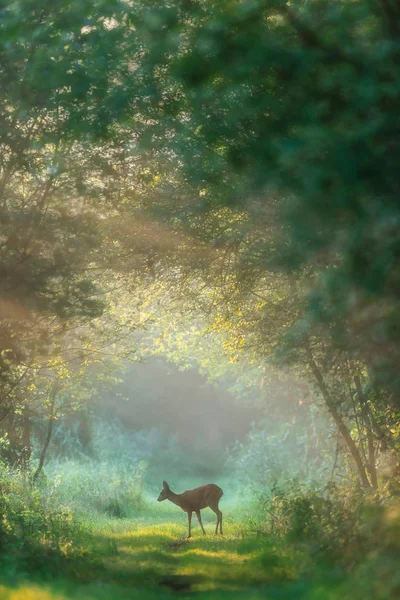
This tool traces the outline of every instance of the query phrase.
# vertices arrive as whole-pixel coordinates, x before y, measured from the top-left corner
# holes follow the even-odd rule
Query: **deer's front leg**
[[[192,512],[190,509],[188,512],[188,538],[192,537],[191,536],[191,528]]]

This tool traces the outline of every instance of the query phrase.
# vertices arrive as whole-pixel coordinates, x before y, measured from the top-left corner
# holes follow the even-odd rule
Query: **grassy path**
[[[84,577],[69,580],[59,579],[44,583],[21,582],[15,585],[0,585],[0,600],[149,600],[175,598],[194,598],[211,600],[240,599],[263,600],[268,598],[279,600],[295,598],[311,600],[333,598],[330,593],[331,589],[324,586],[312,590],[297,577],[302,558],[288,549],[279,548],[255,536],[244,537],[239,525],[226,526],[227,534],[220,538],[211,533],[204,537],[196,527],[193,538],[189,541],[182,538],[184,531],[183,525],[161,522],[155,525],[126,521],[118,522],[99,533],[98,545],[103,548],[104,556]],[[211,522],[205,528],[212,532]]]

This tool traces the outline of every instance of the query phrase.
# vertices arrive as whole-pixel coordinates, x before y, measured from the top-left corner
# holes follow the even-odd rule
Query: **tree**
[[[137,2],[85,2],[80,3],[26,4],[3,7],[1,102],[5,117],[1,142],[3,149],[1,190],[4,225],[1,265],[5,274],[2,310],[3,387],[1,405],[7,410],[27,359],[49,351],[53,337],[62,337],[67,329],[88,325],[105,310],[97,295],[107,298],[109,314],[133,326],[132,307],[150,306],[162,293],[184,298],[182,309],[207,314],[209,328],[225,332],[228,350],[236,358],[246,349],[250,356],[279,360],[310,373],[358,468],[363,484],[373,483],[377,442],[397,446],[389,434],[399,397],[398,204],[397,197],[398,105],[396,10],[371,0],[331,3],[322,0],[287,2],[188,0]],[[128,288],[133,302],[124,310],[110,299],[112,285]],[[31,38],[41,41],[32,48]]]
[[[390,437],[390,418],[381,431],[372,425],[386,411],[394,415],[399,403],[399,305],[398,170],[398,79],[395,65],[398,58],[398,30],[393,24],[398,9],[363,0],[355,3],[298,2],[289,6],[284,0],[269,2],[176,2],[151,30],[147,64],[151,64],[154,89],[153,98],[160,120],[164,114],[163,91],[169,89],[175,112],[166,122],[164,139],[184,166],[172,203],[163,210],[170,215],[169,224],[196,237],[201,254],[186,259],[196,274],[206,264],[208,288],[201,297],[237,341],[246,338],[262,354],[286,338],[309,370],[355,461],[364,485],[375,484],[373,459],[378,441]],[[325,364],[336,354],[333,364],[353,364],[350,373],[340,375],[342,385],[352,387],[349,400],[359,405],[352,415],[360,421],[359,450],[338,411],[341,401],[333,400],[314,354],[317,347]],[[175,55],[168,51],[170,39],[181,40]],[[365,404],[362,388],[376,390]],[[367,438],[369,458],[363,459],[363,436]],[[276,286],[279,309],[275,311],[272,291]],[[232,227],[234,213],[244,225]],[[215,228],[224,206],[231,207]],[[175,182],[170,178],[166,187],[170,195]],[[294,283],[299,288],[294,301],[291,289]],[[156,202],[156,209],[162,213],[162,201]],[[208,291],[219,287],[215,296]]]
[[[121,22],[126,14],[126,3],[116,2],[51,3],[34,2],[4,5],[1,9],[1,34],[0,105],[3,118],[0,134],[1,157],[0,164],[0,420],[7,419],[10,436],[19,426],[19,412],[28,406],[32,395],[30,387],[34,378],[50,369],[58,362],[84,360],[102,346],[97,337],[88,348],[88,339],[95,337],[96,321],[104,314],[103,327],[112,318],[106,308],[112,292],[122,284],[117,275],[111,278],[111,272],[121,271],[121,250],[118,239],[115,208],[120,199],[119,176],[114,166],[123,156],[131,156],[125,163],[125,172],[135,168],[136,182],[140,186],[139,157],[129,155],[127,130],[117,133],[109,125],[122,117],[133,97],[132,76],[127,84],[133,39],[129,37],[129,27],[122,30],[115,18]],[[125,324],[114,318],[115,340],[120,339]],[[105,327],[103,344],[110,344],[110,329]],[[133,255],[137,246],[130,251],[130,268],[134,268]],[[131,313],[129,327],[135,327]],[[29,417],[25,418],[27,438]]]

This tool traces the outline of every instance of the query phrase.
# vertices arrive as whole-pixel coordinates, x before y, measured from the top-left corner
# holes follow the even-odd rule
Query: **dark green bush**
[[[56,504],[43,485],[33,486],[28,476],[10,469],[0,468],[0,567],[3,573],[42,571],[45,575],[58,570],[61,563],[66,564],[74,556],[81,555],[84,542],[86,543],[90,536],[90,532],[85,524],[75,516],[69,508]]]
[[[388,524],[387,515],[388,509],[382,501],[359,490],[349,490],[334,486],[322,491],[306,489],[297,483],[290,488],[283,490],[274,487],[272,496],[265,497],[262,501],[262,510],[264,514],[265,526],[269,534],[284,538],[292,543],[305,546],[313,560],[350,568],[361,562],[368,554],[376,549],[378,539],[381,548],[386,548],[393,543],[393,523]],[[400,546],[396,540],[396,546],[399,551]]]

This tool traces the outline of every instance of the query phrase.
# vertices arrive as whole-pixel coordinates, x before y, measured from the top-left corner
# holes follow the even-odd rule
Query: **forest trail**
[[[0,596],[2,600],[150,600],[174,598],[195,598],[213,600],[233,598],[254,600],[272,598],[305,598],[296,579],[297,570],[293,554],[278,548],[253,534],[246,536],[239,526],[227,526],[227,534],[222,537],[213,534],[210,520],[205,526],[211,533],[205,537],[195,529],[192,540],[181,538],[185,531],[184,526],[170,523],[160,523],[152,525],[147,523],[121,522],[116,523],[114,530],[98,536],[98,542],[103,548],[104,556],[96,567],[88,571],[85,578],[59,580],[44,583],[22,582],[13,586],[0,584]],[[326,597],[313,595],[313,598]]]

